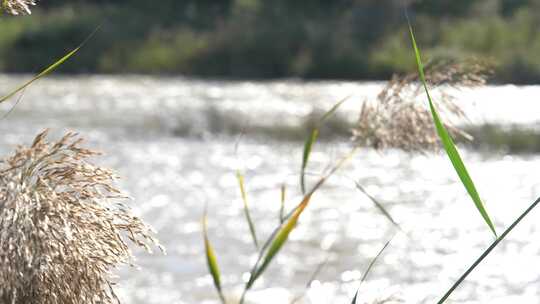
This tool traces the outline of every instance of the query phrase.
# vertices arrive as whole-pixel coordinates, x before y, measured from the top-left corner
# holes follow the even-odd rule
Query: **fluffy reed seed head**
[[[26,14],[31,14],[30,6],[32,6],[36,4],[35,0],[0,0],[1,1],[2,1],[1,6],[2,10],[4,10],[8,13],[13,15]]]
[[[362,145],[380,149],[395,148],[407,151],[423,151],[440,149],[439,140],[427,102],[423,99],[419,100],[419,96],[425,92],[416,72],[405,76],[393,76],[374,101],[364,101],[358,121],[353,131],[353,140]],[[484,85],[490,72],[488,65],[475,61],[463,63],[442,62],[428,65],[425,70],[426,78],[430,82],[430,87],[436,91],[435,100],[438,111],[442,116],[446,127],[453,136],[459,135],[470,140],[469,135],[451,124],[451,120],[466,118],[465,114],[455,102],[455,98],[448,89],[459,89]]]
[[[86,159],[98,153],[80,147],[81,139],[73,133],[68,133],[57,143],[47,143],[45,131],[37,136],[30,147],[19,147],[12,156],[0,162],[0,302],[8,304],[81,304],[96,303],[105,304],[119,302],[112,288],[114,277],[110,271],[122,264],[131,264],[133,257],[128,246],[128,240],[149,251],[152,244],[159,245],[148,227],[137,217],[131,214],[127,206],[123,204],[125,197],[113,184],[115,177],[110,170],[93,165]]]

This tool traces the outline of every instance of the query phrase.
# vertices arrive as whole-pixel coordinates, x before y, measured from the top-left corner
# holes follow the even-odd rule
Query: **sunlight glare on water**
[[[121,184],[133,199],[132,206],[157,232],[168,253],[150,255],[137,251],[139,270],[122,266],[117,291],[125,304],[179,303],[218,303],[204,260],[200,221],[204,206],[208,204],[209,235],[219,260],[226,296],[238,300],[248,271],[256,256],[244,215],[235,176],[236,168],[244,172],[249,202],[259,238],[266,237],[279,222],[280,186],[287,184],[287,210],[300,201],[299,176],[303,141],[283,136],[282,132],[298,132],[293,128],[309,114],[323,112],[345,96],[352,95],[337,116],[348,123],[354,123],[362,100],[376,96],[381,83],[275,81],[271,82],[224,82],[174,78],[81,76],[43,80],[28,90],[19,106],[0,125],[2,134],[0,150],[4,155],[18,144],[29,144],[35,134],[48,126],[56,137],[67,129],[76,130],[89,140],[86,145],[106,153],[95,161],[116,169],[122,177]],[[302,294],[301,303],[349,303],[368,264],[388,239],[396,236],[360,290],[359,304],[392,298],[409,303],[433,303],[490,243],[493,238],[443,154],[411,155],[397,151],[380,153],[367,149],[361,151],[316,194],[290,240],[248,297],[250,303],[285,303]],[[456,292],[452,299],[457,303],[536,303],[540,301],[538,262],[540,253],[538,212],[533,212]],[[536,155],[510,155],[486,154],[465,150],[463,156],[500,234],[540,193],[540,157]],[[482,121],[505,122],[538,123],[540,107],[530,97],[539,87],[500,86],[464,93],[463,102],[474,101],[472,116]],[[351,149],[347,138],[331,138],[316,144],[309,168],[308,185],[314,185],[318,174]],[[384,205],[407,234],[399,233],[365,196],[356,189],[351,179],[356,180]],[[3,92],[21,81],[20,77],[0,76],[0,88]],[[306,291],[306,284],[313,271],[327,258],[327,263]],[[508,96],[521,96],[508,105]],[[0,109],[5,112],[11,105],[3,104]]]

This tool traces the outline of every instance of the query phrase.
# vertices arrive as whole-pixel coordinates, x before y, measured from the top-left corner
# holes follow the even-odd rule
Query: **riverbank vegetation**
[[[45,132],[38,135],[30,148],[21,148],[11,157],[1,163],[6,164],[0,184],[0,198],[4,198],[4,205],[0,210],[0,222],[11,223],[0,239],[9,248],[1,266],[7,270],[2,278],[8,291],[0,293],[0,298],[15,303],[40,301],[46,303],[56,302],[60,299],[75,303],[112,303],[117,301],[109,280],[109,270],[116,265],[129,262],[132,256],[121,234],[126,233],[131,241],[144,248],[158,244],[145,224],[130,214],[125,206],[115,203],[116,208],[108,207],[110,201],[124,198],[112,183],[114,176],[109,170],[92,166],[84,160],[97,153],[79,147],[80,140],[70,133],[55,144],[46,143]],[[314,193],[349,160],[362,145],[372,148],[397,148],[409,151],[434,148],[438,139],[452,166],[494,240],[437,302],[445,303],[453,292],[530,211],[540,203],[540,198],[535,201],[499,235],[466,168],[452,137],[463,134],[441,118],[440,113],[448,112],[460,116],[459,110],[449,101],[441,98],[437,104],[432,99],[430,86],[467,85],[447,75],[460,75],[473,84],[483,83],[484,78],[475,78],[472,71],[463,72],[454,65],[440,73],[426,73],[421,58],[410,23],[407,34],[412,42],[418,73],[416,77],[395,78],[379,96],[374,109],[364,104],[356,135],[364,138],[375,136],[370,140],[362,140],[351,144],[351,151],[340,158],[312,185],[307,186],[304,178],[313,146],[317,143],[320,128],[338,109],[345,100],[339,102],[314,123],[305,141],[300,172],[300,185],[303,196],[297,205],[285,211],[286,188],[281,189],[281,207],[278,225],[263,243],[259,243],[256,228],[250,216],[249,205],[242,172],[236,171],[245,216],[257,255],[246,281],[238,303],[243,304],[246,295],[255,285],[286,243],[290,234],[299,222]],[[217,256],[207,231],[207,213],[202,218],[202,233],[208,269],[223,304],[227,302],[223,290]],[[417,107],[403,98],[399,93],[410,85],[416,85],[415,96],[425,96],[427,101],[424,107]],[[378,209],[400,230],[399,225],[383,207],[358,184],[358,189],[366,194]],[[35,77],[38,79],[62,63],[74,53],[76,49]],[[366,278],[371,268],[390,242],[389,239],[370,264],[359,284]],[[399,123],[380,134],[375,132],[394,122]],[[206,53],[202,47],[192,54]],[[366,113],[371,113],[369,119],[375,119],[375,123],[368,121]],[[185,31],[193,40],[199,37]],[[139,63],[147,56],[143,56],[133,62]],[[192,21],[205,30],[205,25]],[[28,243],[24,250],[15,250]],[[385,115],[379,116],[378,110],[384,111]],[[351,301],[357,303],[357,293]],[[14,92],[24,89],[28,85],[24,85]],[[8,94],[1,102],[15,94]],[[395,112],[406,116],[392,116]],[[27,289],[29,281],[34,289]],[[78,293],[71,292],[82,286]],[[75,277],[80,280],[66,281]],[[431,82],[428,86],[426,74]],[[438,83],[437,76],[443,76]],[[50,234],[54,239],[45,238]],[[41,256],[33,256],[37,251]]]
[[[490,232],[494,238],[493,242],[479,255],[436,303],[441,304],[446,303],[454,292],[466,279],[524,218],[540,203],[540,197],[536,200],[500,234],[498,234],[491,216],[486,209],[484,204],[452,138],[451,131],[441,118],[438,108],[441,103],[436,105],[432,98],[420,52],[412,28],[409,23],[409,31],[416,62],[418,73],[417,81],[427,100],[429,110],[428,114],[432,118],[433,127],[428,130],[424,115],[414,115],[420,112],[414,108],[409,120],[421,129],[436,134],[436,136],[429,136],[429,140],[438,138],[452,166]],[[282,188],[282,207],[280,211],[280,222],[260,248],[258,244],[255,226],[249,215],[249,207],[247,201],[243,176],[237,171],[240,191],[244,204],[244,209],[249,230],[254,243],[257,258],[249,272],[241,296],[239,300],[233,299],[234,303],[243,304],[246,295],[251,289],[286,243],[289,236],[298,223],[300,218],[310,203],[312,197],[327,180],[338,171],[347,160],[354,155],[361,145],[354,145],[349,153],[339,160],[323,174],[312,187],[310,191],[306,191],[304,176],[309,160],[310,153],[317,140],[319,129],[315,127],[307,136],[302,156],[302,166],[300,172],[300,185],[303,196],[298,204],[284,217],[283,204],[286,189]],[[208,269],[222,304],[228,304],[221,281],[221,276],[216,253],[209,238],[207,228],[207,216],[205,211],[202,222],[205,253]],[[404,145],[403,141],[408,140],[424,149],[434,148],[434,144],[429,141],[427,146],[423,140],[418,141],[415,137],[408,138],[402,136],[401,130],[389,129],[389,133],[393,132],[397,136],[385,135],[388,140],[387,146],[394,146],[405,150],[409,150],[410,145]],[[364,193],[385,216],[389,221],[397,227],[399,232],[404,232],[380,203],[366,192],[362,186],[357,183],[357,188]],[[393,239],[389,239],[372,260],[359,281],[359,286],[365,280],[376,261]],[[343,101],[329,110],[321,119],[322,124],[326,117],[333,115]],[[395,95],[395,99],[388,99],[399,108],[404,102],[399,95]],[[362,141],[363,144],[378,149],[377,141]],[[359,293],[355,292],[351,304],[356,304]],[[314,273],[310,280],[314,279],[320,269],[315,269]],[[377,115],[369,115],[377,121]],[[360,135],[370,135],[361,131]],[[309,289],[310,281],[307,285]]]
[[[235,0],[213,1],[189,0],[182,1],[164,0],[157,6],[143,0],[125,1],[76,1],[57,0],[44,2],[34,9],[32,18],[13,18],[6,16],[0,18],[2,33],[0,40],[0,72],[31,72],[43,67],[43,63],[58,57],[74,47],[99,24],[104,24],[99,33],[79,56],[78,60],[65,64],[60,71],[82,73],[160,73],[190,75],[204,77],[250,78],[268,78],[289,77],[339,79],[387,79],[394,73],[410,72],[414,67],[409,55],[407,29],[402,12],[401,1],[285,1]],[[540,36],[535,30],[540,21],[539,0],[485,0],[463,1],[442,0],[438,1],[415,1],[410,5],[411,17],[418,26],[418,35],[431,57],[462,60],[475,57],[495,64],[495,82],[533,83],[540,80],[540,61],[536,55],[540,49]]]

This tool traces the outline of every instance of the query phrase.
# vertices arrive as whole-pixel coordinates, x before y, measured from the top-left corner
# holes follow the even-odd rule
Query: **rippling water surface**
[[[234,173],[238,167],[245,171],[248,194],[259,238],[267,236],[278,222],[280,187],[284,182],[288,189],[286,206],[290,208],[300,201],[298,182],[302,142],[295,140],[308,116],[320,114],[345,96],[352,96],[338,115],[345,126],[353,124],[362,100],[373,98],[381,87],[380,83],[278,81],[274,82],[223,82],[170,78],[82,76],[44,80],[26,90],[18,106],[0,122],[0,150],[4,155],[18,144],[29,143],[40,130],[48,127],[56,137],[67,129],[75,130],[88,139],[87,146],[106,152],[97,162],[115,168],[123,178],[120,183],[134,199],[133,206],[140,215],[155,228],[168,251],[167,255],[137,252],[139,269],[122,268],[117,290],[124,303],[217,303],[211,279],[207,274],[202,245],[200,219],[205,203],[209,205],[209,234],[217,252],[227,296],[237,298],[255,254],[244,218]],[[380,153],[367,149],[358,152],[352,161],[317,193],[289,242],[248,298],[252,303],[286,303],[306,290],[305,284],[320,263],[327,261],[301,303],[349,303],[363,273],[372,258],[388,239],[396,235],[360,291],[360,303],[393,297],[408,303],[433,303],[493,239],[443,154],[411,155],[396,151]],[[540,303],[540,241],[540,213],[533,212],[451,297],[457,303]],[[463,155],[499,231],[508,226],[540,193],[540,157],[536,155],[512,155],[488,154],[465,150]],[[473,122],[538,124],[540,120],[539,87],[498,86],[458,93]],[[318,174],[350,150],[351,146],[344,137],[330,135],[314,150],[308,183],[312,184]],[[400,234],[354,186],[353,180],[359,181],[370,193],[384,204],[408,235]],[[0,92],[6,91],[26,78],[0,76]],[[8,112],[13,103],[0,106],[3,113]],[[239,133],[247,134],[238,141]]]

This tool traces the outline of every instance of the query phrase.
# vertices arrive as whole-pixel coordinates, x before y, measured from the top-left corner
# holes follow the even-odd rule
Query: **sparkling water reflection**
[[[174,78],[127,77],[123,78],[94,76],[46,80],[29,89],[15,111],[0,123],[1,137],[0,151],[4,154],[18,144],[29,143],[34,135],[47,126],[57,135],[68,129],[77,130],[89,140],[88,144],[107,153],[97,161],[117,169],[122,178],[122,185],[134,199],[133,206],[158,232],[159,237],[168,250],[168,255],[137,253],[140,270],[125,268],[119,270],[119,294],[124,303],[218,303],[203,258],[200,219],[204,204],[209,205],[209,235],[217,251],[227,297],[238,298],[247,271],[256,257],[244,216],[233,171],[240,166],[245,172],[247,189],[259,237],[268,235],[278,222],[280,187],[283,182],[288,186],[287,207],[299,202],[298,175],[302,143],[273,137],[244,136],[235,150],[236,137],[230,120],[249,126],[265,126],[270,129],[278,122],[292,126],[315,109],[324,110],[335,101],[352,94],[352,101],[340,112],[341,118],[352,123],[362,100],[376,95],[381,84],[274,82],[267,83],[235,82],[228,83]],[[328,262],[303,298],[303,303],[349,303],[365,268],[384,243],[396,233],[395,229],[355,187],[351,180],[358,180],[370,193],[384,204],[408,235],[398,233],[360,291],[360,304],[393,297],[408,303],[433,303],[493,239],[443,154],[410,155],[397,151],[381,153],[364,149],[316,195],[286,247],[247,299],[254,303],[285,303],[305,291],[306,280],[323,260]],[[538,212],[533,212],[456,292],[452,299],[458,303],[535,303],[540,301],[540,274],[537,267],[540,255]],[[464,157],[499,231],[508,226],[540,193],[540,156],[489,155],[465,150]],[[464,93],[463,101],[492,98],[487,106],[478,101],[473,107],[473,120],[500,122],[538,123],[539,105],[531,97],[540,88],[502,86]],[[345,140],[329,140],[317,145],[309,171],[318,174],[351,148]],[[0,77],[0,90],[12,87],[22,78]],[[522,96],[520,102],[529,109],[507,104],[507,96]],[[312,185],[317,176],[309,175],[308,183]]]

